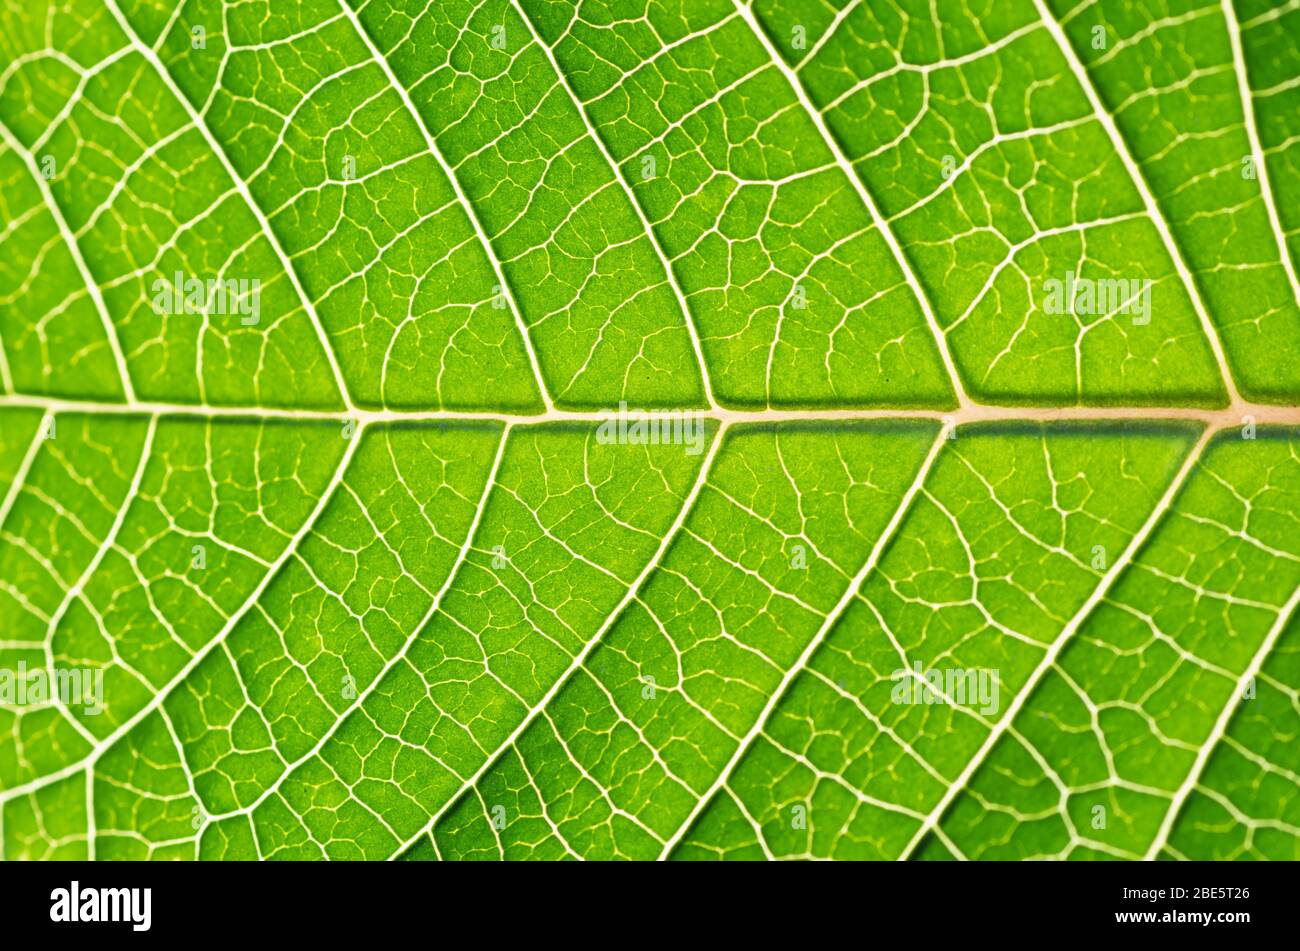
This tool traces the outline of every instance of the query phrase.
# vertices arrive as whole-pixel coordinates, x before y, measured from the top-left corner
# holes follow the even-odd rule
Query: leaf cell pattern
[[[97,696],[0,696],[0,855],[5,858],[752,859],[1298,858],[1300,853],[1300,5],[1294,0],[329,0],[0,0],[0,672],[84,672]],[[992,672],[992,697],[933,685],[931,671]],[[1061,312],[1059,282],[1128,290]]]

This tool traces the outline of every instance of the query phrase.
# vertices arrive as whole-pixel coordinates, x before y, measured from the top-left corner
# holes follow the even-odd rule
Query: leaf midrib
[[[981,423],[1098,422],[1107,421],[1150,422],[1179,421],[1194,422],[1218,429],[1240,427],[1251,422],[1259,426],[1300,426],[1300,403],[1263,403],[1243,401],[1220,407],[1157,405],[1103,405],[1019,406],[972,402],[961,409],[893,407],[755,409],[679,407],[638,407],[625,410],[628,418],[683,414],[725,423],[844,422],[896,419],[927,420],[954,427]],[[221,419],[268,419],[365,424],[493,421],[514,424],[569,423],[599,423],[619,415],[618,410],[553,410],[533,414],[467,410],[417,410],[387,409],[323,410],[271,407],[170,403],[152,401],[110,402],[21,394],[0,394],[0,409],[38,409],[52,413],[104,415],[149,415]]]

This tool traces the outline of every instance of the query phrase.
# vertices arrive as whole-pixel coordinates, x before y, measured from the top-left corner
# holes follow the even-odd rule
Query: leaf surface
[[[1160,2],[789,0],[188,1],[74,0],[0,8],[0,853],[6,858],[673,858],[1295,858],[1300,848],[1300,280],[1300,9],[1293,0]],[[80,695],[56,688],[60,671],[88,678]]]

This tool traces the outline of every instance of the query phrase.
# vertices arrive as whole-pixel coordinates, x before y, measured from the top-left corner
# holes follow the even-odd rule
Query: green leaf
[[[1074,3],[1070,0],[688,0],[321,0],[233,4],[215,0],[72,0],[6,5],[0,20],[0,847],[3,858],[908,858],[1298,858],[1300,839],[1300,7],[1292,0]]]

